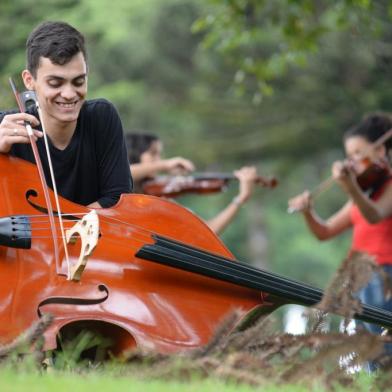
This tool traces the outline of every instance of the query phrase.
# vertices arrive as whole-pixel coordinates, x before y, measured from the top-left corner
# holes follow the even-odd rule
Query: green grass
[[[163,392],[161,391],[180,392],[253,392],[257,391],[270,392],[297,392],[308,391],[310,390],[300,386],[265,386],[257,388],[246,385],[227,384],[216,380],[196,380],[186,383],[170,381],[160,381],[156,380],[148,381],[144,381],[138,380],[133,377],[118,377],[111,375],[107,375],[97,372],[91,373],[87,375],[83,375],[68,373],[59,373],[55,372],[47,374],[42,374],[22,371],[17,372],[8,369],[0,370],[0,392],[43,392],[47,391],[56,392],[113,392],[117,391],[138,392]],[[315,388],[314,391],[321,389]]]
[[[334,372],[337,360],[328,356],[328,345],[318,347],[316,355],[309,359],[320,361],[317,355],[322,355],[320,366],[312,366],[304,354],[311,349],[305,345],[301,352],[291,356],[288,351],[284,359],[279,351],[266,362],[262,361],[257,362],[256,357],[247,355],[240,350],[229,352],[222,351],[216,352],[210,351],[208,355],[197,359],[184,356],[162,358],[158,356],[136,354],[124,360],[114,359],[95,362],[80,356],[82,347],[87,348],[99,341],[98,337],[85,331],[76,338],[63,346],[63,350],[46,356],[54,359],[52,366],[45,370],[41,365],[43,359],[38,351],[27,353],[25,349],[16,350],[1,361],[0,368],[0,392],[33,392],[37,391],[63,392],[101,392],[124,391],[159,392],[163,391],[206,392],[298,392],[307,391],[366,392],[370,390],[392,390],[388,371],[370,375],[363,371],[350,375]],[[286,349],[297,347],[298,342],[289,340],[285,336]],[[298,355],[302,358],[303,366],[298,366]],[[258,387],[248,384],[257,382]],[[292,380],[292,384],[287,384],[287,380]],[[297,382],[307,385],[294,384]]]

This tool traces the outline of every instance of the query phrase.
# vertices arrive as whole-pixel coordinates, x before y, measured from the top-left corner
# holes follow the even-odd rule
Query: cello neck
[[[283,299],[283,303],[290,303],[308,306],[313,306],[320,302],[324,291],[313,287],[251,266],[247,264],[204,251],[158,235],[154,235],[155,243],[143,246],[135,255],[140,258],[209,277],[244,287],[261,291]],[[362,313],[353,315],[355,319],[377,324],[388,328],[392,328],[392,313],[379,308],[363,304]]]

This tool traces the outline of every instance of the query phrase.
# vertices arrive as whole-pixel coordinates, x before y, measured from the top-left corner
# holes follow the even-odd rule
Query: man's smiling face
[[[72,57],[70,61],[63,65],[53,64],[49,58],[41,57],[38,69],[34,78],[28,71],[24,71],[23,77],[27,88],[35,91],[37,96],[40,107],[46,118],[53,123],[57,122],[62,124],[76,122],[87,93],[87,67],[84,55],[80,52]]]

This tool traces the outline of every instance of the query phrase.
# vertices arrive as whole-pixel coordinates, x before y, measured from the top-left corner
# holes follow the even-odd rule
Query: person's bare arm
[[[323,220],[315,213],[313,209],[307,210],[303,212],[307,225],[312,233],[320,240],[327,240],[334,237],[338,235],[348,228],[352,226],[350,215],[351,203],[347,202],[342,208],[329,218],[327,220]]]
[[[228,225],[232,221],[236,215],[239,209],[242,204],[234,199],[226,208],[225,208],[213,218],[205,222],[216,234],[220,234]]]
[[[347,202],[343,207],[328,219],[324,220],[320,218],[313,208],[312,203],[311,195],[309,191],[306,191],[301,194],[289,200],[289,208],[294,211],[302,212],[304,216],[306,224],[313,235],[320,240],[326,240],[336,236],[348,228],[352,225],[350,216],[351,202]]]
[[[374,201],[365,195],[356,183],[349,190],[349,194],[354,204],[356,204],[361,213],[367,221],[371,224],[375,224],[392,215],[392,184],[389,185],[386,190],[379,199]]]
[[[147,178],[156,176],[160,172],[164,172],[170,174],[186,174],[193,171],[194,167],[193,163],[189,160],[181,157],[175,157],[173,158],[160,160],[155,162],[135,163],[130,165],[131,169],[132,177],[136,183]]]
[[[237,196],[232,200],[230,204],[214,217],[206,222],[208,225],[215,233],[220,234],[230,223],[234,219],[238,212],[240,208],[250,197],[253,192],[254,187],[257,176],[257,172],[255,167],[244,167],[239,170],[235,171],[234,174],[239,180],[239,192]]]

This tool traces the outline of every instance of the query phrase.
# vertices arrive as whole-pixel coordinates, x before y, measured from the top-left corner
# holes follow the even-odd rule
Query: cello
[[[175,352],[202,346],[208,342],[223,317],[234,308],[238,308],[242,319],[238,328],[244,328],[255,319],[287,303],[313,305],[320,301],[323,292],[314,288],[250,266],[237,260],[205,223],[188,210],[170,201],[147,195],[122,195],[115,207],[92,210],[59,197],[45,186],[36,169],[40,172],[40,160],[36,165],[8,155],[0,154],[0,198],[0,274],[2,281],[0,287],[0,339],[3,344],[11,341],[45,313],[51,313],[54,321],[44,334],[44,351],[57,348],[57,336],[86,328],[113,338],[112,353],[119,354],[135,346],[163,353]],[[358,318],[388,327],[392,327],[392,313],[365,305]]]
[[[54,321],[45,333],[44,351],[57,348],[56,338],[60,333],[85,328],[99,331],[113,340],[112,352],[117,355],[135,346],[162,353],[171,353],[202,346],[208,342],[222,318],[234,308],[240,309],[242,329],[253,319],[269,313],[281,305],[289,303],[313,305],[321,300],[322,291],[312,287],[250,266],[237,260],[205,223],[190,211],[171,201],[152,196],[135,194],[122,195],[115,207],[96,209],[99,223],[97,242],[94,249],[79,272],[73,276],[67,272],[63,245],[59,243],[60,263],[56,263],[45,203],[35,165],[7,155],[0,155],[0,170],[2,174],[0,184],[0,274],[2,281],[0,288],[0,329],[1,343],[9,342],[45,313],[51,313]],[[388,327],[392,327],[392,313],[364,304],[362,313],[355,316],[359,319]],[[60,197],[65,225],[71,227],[91,210]],[[79,264],[79,247],[77,242],[68,249],[72,269]],[[58,226],[58,213],[54,211],[55,222]]]
[[[120,352],[136,345],[161,352],[171,352],[206,344],[218,321],[234,307],[241,307],[243,313],[263,305],[263,298],[260,292],[175,269],[150,262],[139,253],[145,245],[155,244],[154,234],[164,238],[173,238],[190,246],[202,248],[228,258],[233,257],[222,243],[203,222],[189,211],[170,201],[143,195],[123,195],[116,207],[96,210],[100,221],[98,242],[83,271],[78,279],[69,279],[63,250],[60,244],[60,265],[56,265],[47,217],[44,206],[45,202],[36,173],[35,165],[6,155],[0,155],[1,182],[0,231],[0,272],[2,279],[0,294],[0,335],[3,343],[12,340],[44,313],[49,312],[55,317],[52,324],[45,334],[45,350],[55,349],[57,335],[65,328],[84,327],[101,330],[116,338],[114,352]],[[61,198],[64,222],[78,220],[81,214],[86,214],[90,210]],[[70,265],[76,265],[79,255],[79,248],[69,246]]]

